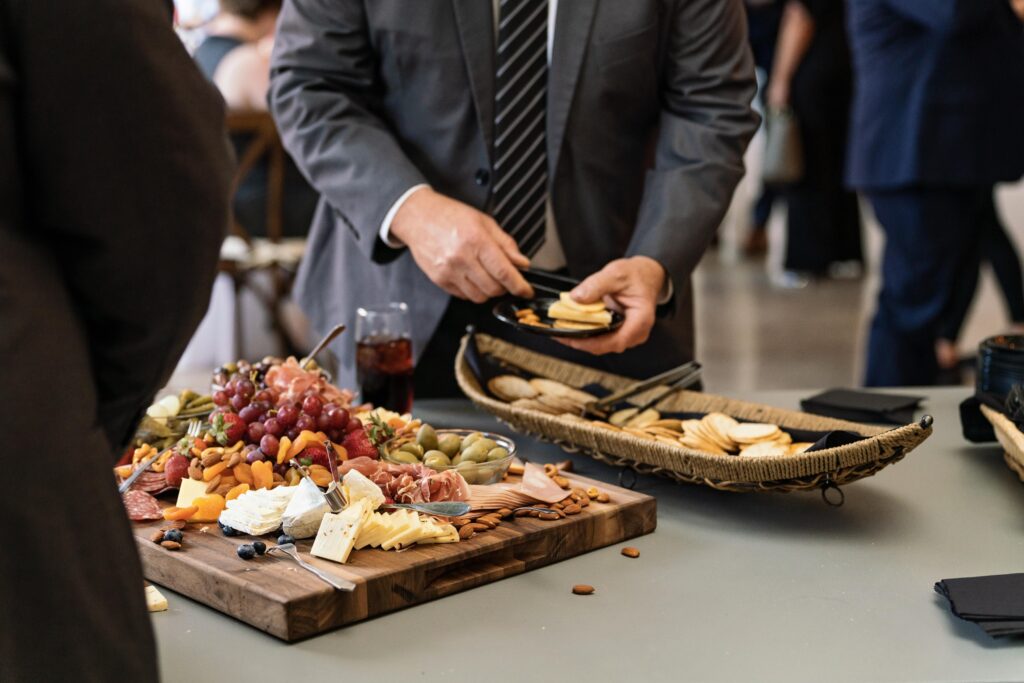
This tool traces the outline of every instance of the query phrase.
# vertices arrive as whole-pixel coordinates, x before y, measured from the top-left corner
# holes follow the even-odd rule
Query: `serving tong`
[[[614,406],[623,401],[660,386],[665,389],[637,408],[639,413],[654,407],[673,394],[699,383],[701,379],[701,364],[691,361],[642,381],[638,382],[598,400],[589,402],[583,406],[581,416],[606,420]]]
[[[551,294],[557,299],[562,292],[570,291],[579,285],[579,281],[568,277],[545,271],[527,268],[520,271],[524,278],[535,290],[539,290]]]
[[[127,492],[139,477],[151,467],[158,459],[166,454],[174,448],[171,448],[158,452],[140,463],[132,473],[119,485],[118,490],[119,494],[123,494]],[[187,428],[187,436],[191,438],[197,438],[201,432],[202,423],[199,419],[191,418]]]

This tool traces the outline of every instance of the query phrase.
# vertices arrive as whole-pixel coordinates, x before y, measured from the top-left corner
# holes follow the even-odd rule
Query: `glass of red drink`
[[[411,335],[411,324],[408,306],[402,301],[381,306],[361,308],[357,310],[355,326],[357,380],[360,386],[361,400],[399,413],[408,413],[412,410],[414,362]]]

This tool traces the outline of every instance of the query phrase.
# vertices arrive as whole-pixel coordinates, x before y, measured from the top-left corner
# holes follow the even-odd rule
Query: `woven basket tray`
[[[997,439],[1004,449],[1004,459],[1009,468],[1016,473],[1019,478],[1024,482],[1024,435],[1010,419],[1003,414],[985,405],[981,405],[980,410],[993,426]]]
[[[931,417],[893,430],[700,393],[683,391],[664,401],[658,408],[663,412],[722,412],[742,420],[774,423],[786,428],[820,431],[849,430],[870,437],[849,445],[790,456],[748,458],[713,455],[643,439],[509,404],[492,398],[483,390],[465,358],[467,341],[465,337],[456,360],[456,378],[462,390],[479,407],[492,414],[516,430],[555,443],[572,452],[582,452],[607,463],[677,480],[734,492],[823,490],[870,476],[901,459],[931,434]],[[598,383],[613,391],[629,385],[633,380],[546,356],[480,333],[475,336],[478,350],[535,376],[546,377],[578,388]]]

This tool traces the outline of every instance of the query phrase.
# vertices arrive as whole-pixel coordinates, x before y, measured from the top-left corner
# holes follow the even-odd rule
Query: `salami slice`
[[[122,497],[123,503],[130,519],[134,521],[146,521],[162,519],[163,517],[161,508],[156,498],[148,493],[133,488],[125,493]]]
[[[136,490],[154,494],[160,493],[168,488],[167,478],[164,473],[154,471],[150,470],[139,476],[132,486],[132,490]]]

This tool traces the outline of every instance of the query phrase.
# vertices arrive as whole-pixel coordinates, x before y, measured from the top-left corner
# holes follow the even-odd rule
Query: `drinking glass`
[[[385,305],[357,309],[355,325],[357,380],[359,384],[362,401],[402,414],[411,412],[414,392],[413,381],[414,363],[411,336],[411,323],[408,306],[403,302],[394,302]]]

